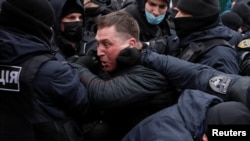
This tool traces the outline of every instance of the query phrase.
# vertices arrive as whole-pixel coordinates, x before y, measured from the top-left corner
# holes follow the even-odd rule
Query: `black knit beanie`
[[[222,23],[226,26],[236,31],[238,31],[239,28],[243,25],[243,21],[242,19],[237,13],[230,11],[231,12],[227,12],[223,13],[220,15]]]
[[[177,7],[179,9],[184,12],[188,14],[191,14],[192,16],[203,17],[211,15],[215,15],[215,14],[220,12],[219,0],[218,2],[218,0],[178,0]]]
[[[34,35],[45,41],[49,43],[53,34],[52,30],[49,28],[54,25],[53,24],[55,19],[55,17],[53,9],[48,1],[49,0],[8,0],[4,1],[1,8],[0,19],[0,24],[5,27]]]
[[[84,12],[83,7],[79,5],[74,1],[76,0],[67,0],[67,1],[64,6],[62,10],[61,17],[62,18],[69,14],[74,13],[79,13],[83,14]]]

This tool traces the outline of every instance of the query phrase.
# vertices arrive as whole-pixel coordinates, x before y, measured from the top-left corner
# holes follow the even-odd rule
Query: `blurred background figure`
[[[249,7],[250,2],[248,1],[238,1],[240,2],[236,2],[232,9],[232,11],[238,14],[242,19],[243,20],[242,33],[245,33],[249,31],[250,29],[250,5]]]
[[[96,33],[97,29],[96,24],[96,20],[97,16],[101,15],[105,15],[113,11],[117,11],[117,10],[121,9],[122,5],[124,5],[125,4],[127,0],[82,0],[83,5],[85,12],[85,28],[88,32],[89,31]]]
[[[169,15],[168,11],[170,2],[169,0],[136,0],[136,4],[131,4],[124,8],[124,10],[134,17],[137,21],[139,23],[140,29],[140,40],[144,42],[146,42],[152,39],[160,37],[165,37],[171,35],[168,19],[168,15]]]
[[[236,13],[231,11],[223,13],[220,16],[223,24],[228,27],[238,32],[242,32],[242,28],[243,22],[242,18]]]
[[[90,39],[94,38],[95,34],[90,32],[86,31],[84,27],[85,21],[84,9],[80,0],[52,0],[50,1],[54,9],[56,17],[54,29],[55,33],[54,35],[56,46],[56,47],[61,54],[66,58],[68,58],[74,55],[80,56],[86,54],[87,50],[86,44]]]

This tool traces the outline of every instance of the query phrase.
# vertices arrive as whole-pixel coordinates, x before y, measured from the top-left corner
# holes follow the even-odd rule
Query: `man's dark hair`
[[[105,27],[109,27],[114,25],[117,32],[126,33],[130,36],[134,38],[138,41],[139,41],[139,33],[140,31],[139,26],[136,20],[130,15],[127,12],[123,11],[114,11],[116,12],[112,12],[106,15],[100,16],[97,19],[97,25],[98,29],[104,28]]]

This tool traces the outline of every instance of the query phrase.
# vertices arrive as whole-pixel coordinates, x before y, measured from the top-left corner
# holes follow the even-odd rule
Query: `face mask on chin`
[[[153,25],[156,25],[163,21],[164,18],[166,14],[161,14],[163,15],[157,16],[157,17],[152,14],[146,10],[145,11],[146,18],[148,22],[149,23]]]
[[[82,21],[79,21],[75,22],[66,22],[62,23],[64,24],[64,31],[62,32],[61,33],[64,38],[70,41],[80,41],[82,39],[83,33],[83,23]]]

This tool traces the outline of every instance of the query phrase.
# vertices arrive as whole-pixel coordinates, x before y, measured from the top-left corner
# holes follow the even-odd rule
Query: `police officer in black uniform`
[[[0,16],[0,33],[1,37],[0,42],[0,69],[1,73],[0,92],[0,140],[5,141],[60,141],[77,141],[82,136],[76,123],[79,119],[84,119],[86,113],[88,109],[88,94],[84,85],[80,83],[78,70],[70,65],[63,63],[62,57],[56,56],[51,49],[51,42],[53,34],[53,24],[55,17],[53,9],[47,0],[6,0],[2,5]]]

